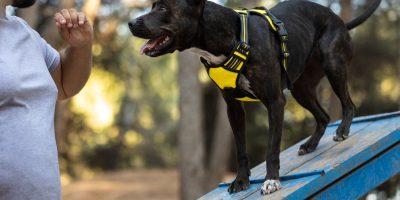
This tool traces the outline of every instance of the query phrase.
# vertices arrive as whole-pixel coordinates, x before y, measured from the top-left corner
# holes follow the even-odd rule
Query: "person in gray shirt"
[[[6,6],[10,5],[21,8],[33,5],[36,0],[0,0],[0,200],[54,200],[61,199],[59,170],[54,128],[54,116],[56,101],[68,99],[78,93],[83,87],[89,78],[92,62],[92,52],[93,30],[85,15],[72,9],[64,9],[55,15],[55,23],[63,40],[67,43],[67,47],[59,53],[54,49],[21,18],[6,15]]]

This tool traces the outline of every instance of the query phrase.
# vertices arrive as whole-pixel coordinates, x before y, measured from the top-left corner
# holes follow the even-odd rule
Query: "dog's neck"
[[[198,34],[192,46],[196,49],[199,49],[203,51],[195,50],[195,53],[199,54],[199,52],[203,52],[203,57],[216,64],[216,62],[224,62],[223,58],[229,55],[237,42],[240,38],[240,19],[237,14],[233,10],[222,6],[212,2],[207,1],[205,5],[203,15],[201,20],[199,29]]]

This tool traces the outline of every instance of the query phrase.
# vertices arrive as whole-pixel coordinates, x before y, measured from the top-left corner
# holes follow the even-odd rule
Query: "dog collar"
[[[235,46],[227,60],[220,65],[214,65],[202,57],[200,58],[205,67],[210,78],[218,87],[222,91],[224,95],[234,98],[240,101],[259,101],[257,97],[249,91],[242,89],[239,85],[240,75],[244,76],[243,73],[246,67],[250,52],[250,47],[248,43],[248,14],[256,14],[265,17],[274,31],[278,33],[281,42],[282,58],[282,67],[288,81],[288,88],[291,89],[291,82],[287,73],[287,60],[289,56],[286,43],[287,39],[287,33],[283,23],[275,17],[265,8],[256,8],[251,10],[243,9],[234,11],[239,14],[241,23],[241,30],[240,41]]]

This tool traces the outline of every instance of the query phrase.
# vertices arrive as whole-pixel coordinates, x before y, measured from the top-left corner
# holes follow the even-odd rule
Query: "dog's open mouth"
[[[163,36],[157,37],[149,40],[146,44],[143,45],[140,51],[140,52],[142,55],[144,54],[148,56],[152,56],[152,57],[160,55],[171,46],[172,42],[172,38],[169,36],[165,35]]]

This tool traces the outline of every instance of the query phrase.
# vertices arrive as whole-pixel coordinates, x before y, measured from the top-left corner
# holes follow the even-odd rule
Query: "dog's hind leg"
[[[230,123],[234,136],[236,147],[237,161],[238,167],[237,176],[231,184],[228,189],[228,193],[234,193],[239,192],[248,188],[250,184],[249,180],[250,172],[249,163],[246,151],[245,125],[245,112],[243,106],[241,102],[229,97],[224,97],[227,104],[227,108],[228,116]]]
[[[333,139],[336,141],[342,141],[348,137],[349,131],[355,111],[355,107],[352,101],[348,90],[347,79],[347,68],[350,62],[352,54],[352,50],[351,41],[350,37],[345,27],[340,26],[332,30],[331,31],[332,27],[327,29],[326,33],[321,37],[320,43],[320,47],[322,52],[323,60],[323,67],[329,81],[335,93],[339,98],[341,103],[342,109],[342,121],[337,130],[335,135]]]
[[[316,93],[316,88],[321,79],[324,75],[322,68],[318,66],[319,62],[317,63],[311,63],[307,65],[305,71],[299,79],[293,84],[293,88],[291,92],[293,96],[299,104],[311,112],[314,117],[316,121],[316,127],[315,131],[311,136],[305,143],[300,146],[298,153],[299,155],[303,155],[311,152],[315,150],[321,138],[322,137],[329,122],[329,117],[328,115],[321,106],[318,101]]]

